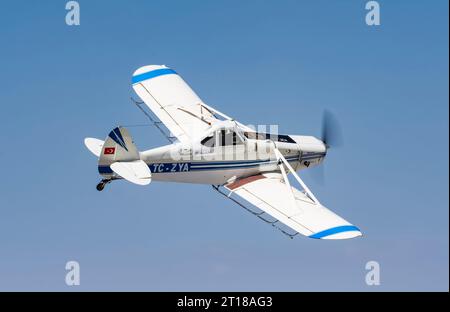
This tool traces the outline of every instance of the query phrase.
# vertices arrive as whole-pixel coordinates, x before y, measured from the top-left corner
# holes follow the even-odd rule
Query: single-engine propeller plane
[[[322,205],[298,175],[297,171],[316,166],[322,163],[332,142],[331,138],[336,135],[330,128],[328,120],[334,120],[328,113],[325,116],[321,140],[312,136],[294,135],[282,135],[271,133],[257,132],[252,128],[244,125],[204,103],[181,77],[173,69],[158,65],[148,65],[136,70],[132,78],[132,87],[143,102],[135,102],[139,109],[164,133],[161,123],[171,132],[165,136],[170,140],[171,144],[140,152],[137,148],[126,128],[119,126],[113,129],[104,140],[86,138],[84,142],[86,146],[98,159],[98,170],[102,178],[96,189],[102,191],[107,184],[119,179],[123,179],[138,185],[147,185],[152,181],[178,182],[208,184],[224,196],[232,200],[259,218],[277,228],[290,237],[300,234],[317,239],[346,239],[361,236],[360,230]],[[301,190],[292,186],[288,176],[289,172],[300,186]],[[147,110],[149,109],[161,121],[156,121]]]

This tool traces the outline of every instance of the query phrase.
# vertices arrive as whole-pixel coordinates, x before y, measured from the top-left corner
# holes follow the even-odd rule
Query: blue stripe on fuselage
[[[111,166],[98,166],[98,172],[101,174],[112,174],[113,172],[111,168],[109,167]]]
[[[318,158],[324,157],[327,154],[325,153],[310,153],[308,154],[303,154],[301,158],[303,161],[303,159]]]
[[[180,163],[156,163],[148,164],[149,168],[152,173],[159,173],[182,172],[192,171],[213,170],[223,170],[238,169],[256,167],[260,165],[270,164],[274,164],[278,161],[271,159],[266,160],[258,161],[245,161],[223,162],[202,162]],[[98,169],[100,174],[112,174],[113,172],[109,166],[99,166]],[[287,158],[286,158],[289,162],[298,161],[298,156],[292,156]],[[187,169],[182,164],[187,164]]]
[[[221,166],[234,165],[232,166],[239,165],[257,165],[265,163],[273,163],[277,162],[276,160],[272,159],[267,159],[265,160],[256,160],[238,161],[218,162],[194,162],[193,161],[192,166],[197,167],[214,167]],[[297,156],[290,156],[292,157],[287,157],[286,160],[290,161],[299,160]]]

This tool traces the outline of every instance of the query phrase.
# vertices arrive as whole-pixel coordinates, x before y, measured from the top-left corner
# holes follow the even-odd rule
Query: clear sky
[[[0,194],[0,290],[277,290],[300,291],[310,290],[367,291],[392,290],[447,290],[449,286],[449,180],[448,1],[381,1],[381,27],[368,27],[365,22],[365,1],[81,1],[81,26],[65,25],[65,1],[3,1],[0,7],[0,101],[2,180]],[[326,161],[326,184],[320,185],[308,171],[300,174],[325,205],[362,229],[364,238],[344,241],[320,241],[301,237],[291,240],[204,185],[153,183],[144,188],[120,181],[107,186],[103,193],[94,188],[99,179],[95,157],[84,148],[83,140],[87,135],[103,139],[115,125],[142,124],[147,120],[128,100],[134,94],[129,79],[136,68],[151,64],[166,64],[180,73],[206,103],[247,124],[278,124],[282,133],[319,135],[322,110],[329,109],[340,119],[346,141],[343,147],[330,151]],[[130,128],[140,150],[166,143],[157,130],[152,128]],[[65,286],[65,264],[74,259],[81,265],[81,286]],[[367,286],[365,282],[365,262],[378,261],[381,267],[381,286]]]

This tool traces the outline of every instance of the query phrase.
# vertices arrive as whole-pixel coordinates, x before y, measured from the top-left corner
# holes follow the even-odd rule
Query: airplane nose
[[[325,155],[327,151],[327,147],[325,143],[317,138],[312,136],[302,136],[299,135],[295,136],[291,136],[291,137],[297,144],[302,152],[321,153],[325,153]]]
[[[329,148],[329,146],[324,142],[320,140],[319,140],[322,146],[323,152],[326,153]]]
[[[324,142],[322,142],[324,151],[324,157],[325,157],[329,148],[329,146]]]

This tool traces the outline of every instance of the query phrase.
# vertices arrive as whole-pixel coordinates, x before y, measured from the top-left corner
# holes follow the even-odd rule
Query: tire
[[[98,183],[96,187],[97,191],[102,191],[104,189],[105,185],[103,182],[99,182],[101,183]]]

